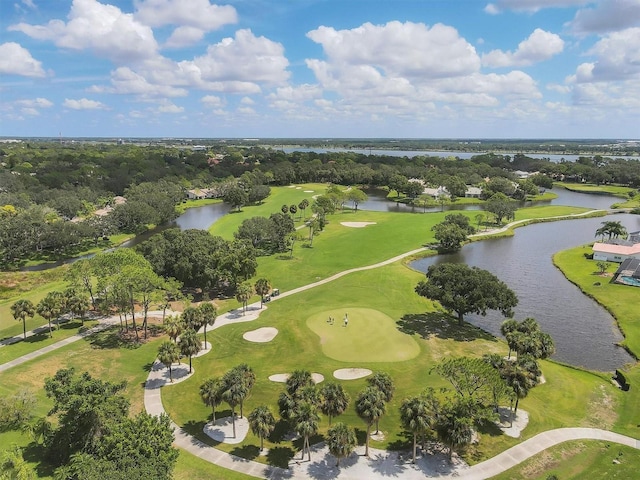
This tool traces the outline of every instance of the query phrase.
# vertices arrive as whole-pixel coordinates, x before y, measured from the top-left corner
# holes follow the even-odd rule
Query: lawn
[[[561,480],[594,479],[608,480],[613,479],[626,480],[636,478],[640,469],[640,451],[623,445],[599,441],[569,441],[546,450],[505,472],[492,478],[496,480],[546,480],[552,475]]]

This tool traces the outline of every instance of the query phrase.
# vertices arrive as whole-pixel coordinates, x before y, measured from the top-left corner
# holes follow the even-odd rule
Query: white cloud
[[[155,56],[158,47],[153,35],[151,28],[135,20],[132,14],[125,14],[117,6],[101,4],[96,0],[73,0],[67,23],[60,20],[51,20],[45,25],[32,25],[24,23],[9,26],[9,31],[19,31],[35,39],[53,41],[57,46],[74,50],[90,50],[102,57],[107,58],[117,63],[127,63]]]
[[[640,78],[640,26],[609,34],[598,41],[586,54],[596,56],[596,61],[582,64],[577,68],[576,75],[577,82],[605,81],[616,81]]]
[[[136,10],[135,17],[147,25],[154,27],[169,25],[190,26],[205,31],[217,30],[223,26],[237,23],[238,19],[236,9],[230,5],[219,6],[211,3],[207,0],[134,0]]]
[[[205,90],[222,91],[229,93],[252,94],[261,92],[260,84],[273,85],[284,84],[289,77],[287,69],[289,63],[284,54],[283,46],[264,37],[256,37],[248,28],[236,32],[235,38],[225,38],[218,43],[208,47],[206,54],[195,58],[191,61],[182,61],[177,64],[176,73],[191,85]]]
[[[206,106],[209,108],[219,108],[225,105],[225,103],[223,99],[217,96],[212,95],[208,95],[203,97],[202,97],[200,101]]]
[[[163,47],[170,48],[180,48],[194,44],[200,41],[204,37],[205,31],[196,27],[188,26],[182,26],[175,29],[173,33],[165,43]]]
[[[536,28],[527,39],[521,42],[515,52],[498,50],[494,50],[482,56],[482,64],[491,67],[528,66],[546,60],[563,51],[564,47],[564,42],[558,35]]]
[[[111,73],[111,86],[93,86],[88,90],[93,93],[104,93],[127,94],[136,95],[143,98],[158,97],[179,97],[188,95],[188,91],[183,88],[177,88],[170,85],[151,83],[142,75],[127,67],[120,67]]]
[[[28,7],[29,8],[33,10],[37,9],[36,5],[34,4],[33,0],[22,0],[22,3]]]
[[[43,98],[39,97],[34,99],[29,99],[19,100],[15,102],[17,105],[30,108],[49,108],[54,105],[50,100]]]
[[[480,60],[473,46],[461,37],[455,28],[441,24],[436,24],[430,28],[426,25],[419,23],[393,21],[383,25],[364,24],[358,28],[338,31],[331,27],[322,26],[306,34],[309,38],[322,46],[331,63],[338,65],[373,65],[383,70],[386,74],[408,77],[434,78],[468,74],[480,68]]]
[[[178,106],[174,104],[169,102],[159,106],[157,110],[161,113],[168,113],[175,114],[184,112],[184,107]]]
[[[91,100],[86,98],[80,99],[64,99],[63,105],[68,108],[75,110],[96,110],[107,109],[107,106],[102,103],[98,101]]]
[[[240,101],[241,104],[244,105],[255,105],[255,101],[249,97],[243,97]]]
[[[29,51],[17,43],[12,42],[0,44],[0,74],[7,75],[17,75],[29,77],[45,77],[45,73],[43,69],[40,61],[34,59],[31,55]]]
[[[567,25],[572,32],[580,35],[595,33],[604,33],[623,29],[636,26],[640,24],[640,0],[601,0],[595,7],[582,9],[577,12],[573,20],[567,24]]]
[[[523,11],[536,12],[543,9],[550,8],[562,8],[580,6],[588,4],[593,2],[593,0],[497,0],[496,2],[487,4],[484,10],[489,14],[497,14],[507,10]]]

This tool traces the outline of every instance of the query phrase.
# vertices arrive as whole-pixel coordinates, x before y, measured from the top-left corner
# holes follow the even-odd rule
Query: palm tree
[[[236,300],[242,304],[243,308],[243,315],[245,314],[247,303],[251,297],[253,292],[253,288],[248,282],[244,282],[237,286],[236,295]]]
[[[509,350],[508,357],[510,359],[513,348],[513,344],[509,340],[509,335],[516,332],[519,324],[515,319],[511,318],[506,320],[501,324],[500,329],[501,334],[506,338],[507,338],[507,342],[509,346]]]
[[[170,382],[173,382],[172,375],[172,364],[179,361],[180,355],[180,350],[176,344],[170,341],[164,341],[159,347],[158,353],[158,357],[159,361],[165,365],[169,370],[170,378]]]
[[[37,304],[36,309],[37,313],[48,321],[50,337],[52,337],[52,333],[51,320],[59,314],[60,309],[57,296],[53,295],[54,292],[50,292]]]
[[[382,392],[385,402],[388,403],[392,400],[395,389],[394,383],[390,375],[384,372],[376,372],[371,376],[367,378],[368,385],[377,388]],[[380,420],[376,420],[376,435],[379,431],[378,424]]]
[[[189,373],[192,373],[192,356],[197,354],[201,349],[201,344],[197,337],[195,330],[191,329],[187,329],[180,337],[178,344],[182,354],[189,357]]]
[[[308,199],[304,198],[298,205],[298,207],[302,212],[304,216],[305,217],[306,217],[306,213],[305,211],[308,206],[309,206],[309,202]]]
[[[199,309],[203,320],[205,349],[207,344],[207,326],[213,326],[217,317],[217,308],[211,302],[206,302],[199,305]]]
[[[80,317],[82,326],[84,326],[84,318],[86,313],[89,308],[89,303],[86,298],[81,296],[74,292],[67,300],[67,305],[70,310],[75,318]]]
[[[197,333],[204,323],[200,309],[190,306],[184,309],[182,313],[182,319],[187,329],[192,329]]]
[[[248,396],[255,383],[255,374],[251,368],[246,364],[240,364],[227,373],[226,377],[228,385],[232,383],[238,385],[238,391],[240,394],[239,400],[240,408],[240,418],[243,418],[243,405],[244,401]]]
[[[298,390],[303,387],[307,386],[314,385],[311,373],[305,370],[295,370],[290,374],[285,383],[286,389],[289,394],[295,395]]]
[[[60,326],[60,316],[68,310],[68,297],[63,292],[57,291],[53,291],[55,292],[50,292],[50,294],[54,300],[54,301],[57,306],[57,310],[55,315],[56,321],[56,330],[59,330]]]
[[[263,442],[264,438],[269,436],[273,431],[275,427],[275,418],[267,406],[262,405],[255,408],[248,416],[249,425],[252,432],[260,438],[260,451],[263,451]]]
[[[212,420],[214,424],[216,420],[215,415],[215,409],[223,400],[223,394],[226,388],[226,382],[221,378],[217,377],[213,377],[206,380],[200,387],[200,395],[203,402],[206,405],[212,407]]]
[[[33,304],[30,300],[22,299],[12,304],[10,308],[13,316],[15,320],[21,320],[23,324],[23,338],[26,339],[26,319],[31,318],[35,315],[36,311]]]
[[[282,213],[286,215],[287,214],[289,213],[289,206],[285,204],[281,206],[281,209]]]
[[[469,444],[473,437],[473,422],[471,418],[464,415],[462,411],[461,406],[457,404],[443,408],[437,418],[436,430],[438,437],[444,444],[448,446],[448,450],[449,460],[451,461],[454,448],[463,445]]]
[[[298,210],[296,205],[295,204],[291,204],[289,208],[289,211],[295,220],[295,216],[297,212],[297,210]]]
[[[513,424],[513,420],[517,415],[517,411],[520,399],[525,398],[530,390],[537,385],[539,375],[540,371],[536,361],[531,357],[527,356],[523,356],[515,363],[506,365],[501,373],[508,386],[513,390],[513,394],[515,398],[515,406],[512,412],[511,419],[511,425]]]
[[[177,316],[169,316],[166,320],[164,325],[164,329],[167,334],[174,343],[177,343],[177,339],[180,334],[184,331],[184,323],[181,317],[176,315]]]
[[[326,384],[321,388],[320,393],[322,400],[320,406],[321,412],[329,417],[329,425],[331,425],[332,417],[342,414],[348,407],[350,402],[350,398],[341,384],[333,383],[330,382]]]
[[[428,431],[432,424],[434,417],[434,412],[431,411],[429,404],[424,396],[419,396],[411,397],[404,400],[400,408],[401,419],[403,426],[413,434],[413,441],[412,462],[415,463],[416,459],[416,453],[417,439],[419,435],[423,435]]]
[[[236,434],[235,417],[235,408],[244,398],[246,394],[244,390],[244,387],[241,382],[234,382],[234,383],[226,385],[227,389],[222,394],[223,398],[230,406],[232,411],[232,415],[233,437],[235,438]]]
[[[265,278],[259,278],[255,283],[254,287],[257,294],[260,295],[261,303],[261,309],[263,305],[263,300],[264,296],[268,294],[271,289],[271,286],[269,280]]]
[[[299,406],[294,419],[295,425],[295,429],[303,438],[302,456],[301,459],[304,459],[305,447],[308,452],[308,461],[310,461],[310,450],[309,437],[317,433],[319,426],[320,417],[317,412],[317,408],[309,402],[302,402]]]
[[[357,439],[354,429],[340,422],[338,422],[327,431],[327,445],[331,454],[335,456],[337,460],[336,467],[339,467],[340,459],[347,457],[352,453],[357,443]]]
[[[369,457],[369,441],[371,425],[383,416],[386,410],[386,406],[383,393],[378,388],[369,386],[360,393],[356,401],[355,407],[357,415],[366,423],[367,427],[365,445],[365,456]]]

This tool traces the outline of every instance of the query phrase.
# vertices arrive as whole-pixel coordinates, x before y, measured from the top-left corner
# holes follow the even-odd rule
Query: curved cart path
[[[366,478],[373,479],[384,479],[392,476],[405,479],[422,478],[430,474],[441,479],[457,479],[478,480],[492,477],[518,464],[543,450],[566,441],[583,439],[602,440],[625,445],[640,450],[640,440],[608,431],[592,428],[562,428],[543,432],[513,447],[490,459],[471,467],[461,464],[445,467],[445,471],[427,472],[410,464],[408,460],[399,460],[396,453],[379,451],[368,458],[354,454],[343,462],[341,470],[334,469],[333,459],[315,454],[318,458],[308,462],[293,462],[290,469],[274,467],[241,458],[221,451],[203,443],[172,422],[175,438],[175,445],[203,459],[219,466],[255,477],[269,479],[290,479],[317,480],[322,479],[345,480]],[[145,384],[144,401],[146,412],[155,415],[166,413],[162,404],[161,389],[164,383],[162,371],[164,367],[156,361]],[[117,323],[117,317],[102,319],[101,324],[84,332],[0,365],[1,372],[85,337]],[[345,270],[327,278],[280,294],[273,301],[325,284],[351,273],[378,268],[427,250],[423,247],[372,265]],[[257,303],[249,306],[246,313],[238,309],[219,316],[211,330],[233,323],[255,320],[262,310]],[[501,232],[511,227],[531,220],[519,220],[508,224],[501,228],[476,235],[483,236]],[[557,218],[583,216],[595,212],[591,211]]]

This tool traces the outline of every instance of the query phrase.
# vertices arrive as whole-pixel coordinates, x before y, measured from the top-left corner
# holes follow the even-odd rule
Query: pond
[[[411,263],[411,267],[423,272],[431,265],[446,262],[464,263],[491,271],[509,286],[516,294],[519,300],[514,317],[519,320],[529,317],[535,318],[543,330],[551,334],[556,344],[554,359],[574,365],[602,371],[611,371],[633,360],[627,352],[615,344],[623,339],[612,316],[597,303],[585,295],[562,274],[552,263],[552,255],[557,252],[594,241],[595,230],[600,227],[603,217],[535,224],[517,229],[513,237],[485,240],[468,244],[457,253],[424,258]],[[498,312],[489,312],[488,316],[466,315],[466,320],[498,336],[503,317]],[[640,230],[640,216],[621,214],[606,219],[621,221],[628,231]],[[592,248],[584,246],[584,253],[590,253]],[[603,280],[594,275],[594,282]]]

